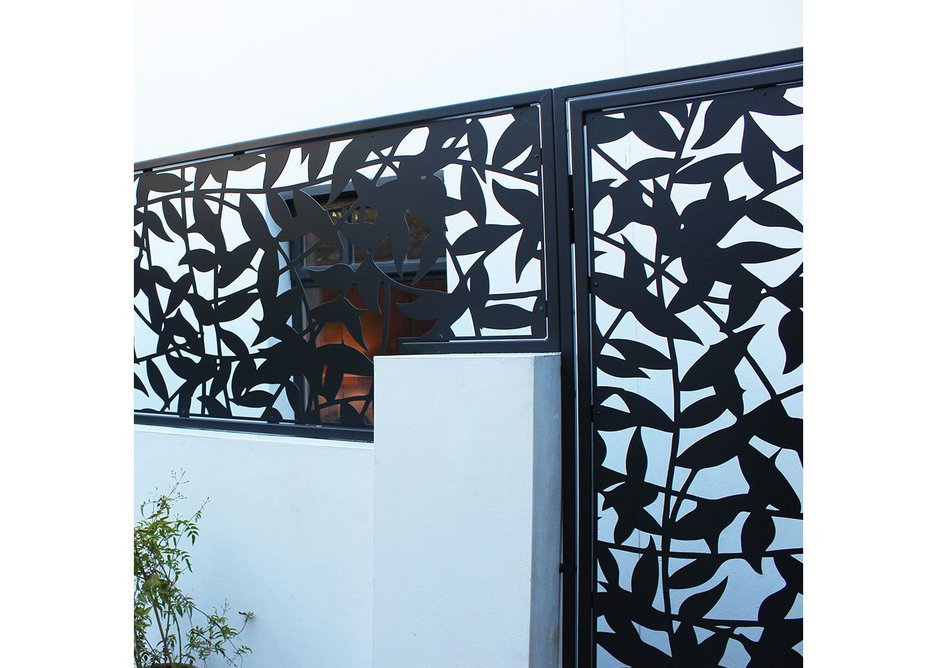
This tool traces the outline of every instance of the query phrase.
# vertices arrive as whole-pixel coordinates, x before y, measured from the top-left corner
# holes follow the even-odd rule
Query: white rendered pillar
[[[558,666],[559,648],[560,468],[560,391],[558,354],[450,354],[378,357],[375,370],[375,487],[373,655],[375,668]]]

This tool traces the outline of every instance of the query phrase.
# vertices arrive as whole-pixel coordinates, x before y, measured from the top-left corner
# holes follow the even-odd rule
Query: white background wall
[[[244,663],[248,666],[367,668],[371,658],[373,507],[373,450],[371,444],[324,441],[282,436],[231,433],[138,426],[135,433],[134,507],[172,485],[171,473],[185,471],[185,501],[178,506],[184,517],[208,498],[200,523],[200,537],[191,550],[193,571],[182,585],[203,610],[230,601],[232,622],[239,622],[238,610],[251,610],[257,616],[246,626],[242,641],[254,650]]]
[[[423,0],[324,2],[225,0],[167,0],[135,4],[135,160],[143,159],[361,119],[526,91],[797,47],[803,44],[800,0],[687,2],[683,0],[578,0],[478,0],[454,2]]]

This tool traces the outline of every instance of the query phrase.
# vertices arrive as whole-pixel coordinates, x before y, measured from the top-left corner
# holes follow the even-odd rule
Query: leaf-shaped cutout
[[[500,205],[526,228],[537,228],[542,226],[542,207],[539,197],[529,190],[508,188],[497,182],[493,182],[493,194]]]
[[[679,421],[679,426],[684,429],[700,427],[716,420],[726,409],[725,403],[721,397],[717,395],[711,395],[698,400],[681,410]]]
[[[671,575],[669,579],[670,587],[676,589],[688,589],[703,585],[714,577],[723,562],[721,558],[704,555],[691,561]]]
[[[764,508],[771,505],[783,513],[796,514],[801,512],[801,505],[799,497],[790,482],[777,467],[774,458],[769,458],[754,447],[741,452],[738,459],[741,471],[750,489],[750,495],[753,506]]]
[[[289,147],[268,150],[264,152],[265,164],[265,170],[263,182],[263,188],[267,190],[273,187],[283,171],[289,159],[291,148]]]
[[[188,417],[190,413],[191,400],[194,393],[198,387],[198,383],[194,381],[186,381],[180,388],[177,394],[177,407],[176,412],[183,417]]]
[[[195,197],[193,200],[193,209],[195,221],[191,228],[192,231],[200,233],[217,251],[224,252],[226,249],[225,237],[221,229],[221,217],[219,213],[215,213],[210,207],[204,197]]]
[[[373,135],[363,134],[353,138],[350,143],[343,148],[336,161],[332,176],[330,194],[328,202],[332,203],[338,198],[352,179],[354,173],[365,165],[367,158],[373,149]]]
[[[770,294],[790,310],[801,309],[803,305],[803,278],[802,274],[803,266],[790,276],[782,283],[776,287],[770,290]]]
[[[780,206],[764,199],[753,199],[746,200],[744,205],[746,214],[753,222],[766,227],[778,227],[801,231],[803,227],[801,222],[787,210]]]
[[[786,411],[782,402],[778,400],[769,400],[760,405],[745,416],[746,421],[750,427],[751,431],[760,438],[778,447],[792,449],[799,453],[802,453],[803,439],[803,419],[790,416]]]
[[[182,304],[193,284],[191,275],[187,273],[182,275],[178,281],[176,281],[171,289],[167,302],[166,315],[170,315],[178,306]]]
[[[758,614],[758,620],[760,624],[767,625],[778,620],[783,620],[791,610],[796,599],[798,592],[794,589],[786,586],[765,598],[759,607]]]
[[[231,417],[231,411],[215,397],[206,395],[201,395],[198,399],[206,413],[212,417]]]
[[[736,518],[741,513],[748,509],[750,500],[746,494],[739,494],[717,499],[707,499],[699,501],[694,509],[671,525],[671,537],[681,540],[705,540],[712,551],[717,552],[720,535]]]
[[[615,141],[624,137],[631,132],[632,125],[629,119],[625,118],[618,118],[602,114],[595,114],[588,117],[586,125],[587,140],[590,145],[599,145]]]
[[[751,513],[744,523],[741,532],[741,547],[746,559],[757,573],[762,574],[762,559],[776,534],[776,528],[772,517],[765,511],[756,511]]]
[[[180,354],[174,355],[167,355],[166,360],[171,370],[179,377],[188,381],[195,381],[200,382],[205,379],[204,367],[192,359]]]
[[[737,456],[742,449],[748,446],[751,434],[743,424],[737,423],[708,435],[695,443],[677,457],[676,464],[681,467],[696,470],[718,466]]]
[[[408,303],[401,303],[397,306],[408,318],[418,320],[432,320],[437,318],[444,310],[448,310],[447,305],[451,298],[450,293],[444,293],[439,291],[427,290],[419,295],[415,300]]]
[[[292,381],[287,381],[284,385],[286,395],[291,408],[297,418],[304,412],[302,394],[298,386]]]
[[[652,332],[663,337],[700,342],[698,335],[682,320],[674,313],[666,309],[661,299],[651,294],[642,286],[638,286],[620,277],[607,274],[595,274],[593,281],[593,292],[595,296],[611,306],[627,311],[632,311],[639,322]]]
[[[144,395],[148,397],[149,393],[145,385],[140,378],[135,372],[134,374],[134,388],[137,390],[142,391]]]
[[[212,177],[218,182],[222,184],[226,182],[229,171],[244,171],[262,162],[263,158],[258,153],[250,153],[246,154],[241,154],[212,161],[205,164],[210,168]]]
[[[637,364],[627,359],[623,359],[609,355],[601,355],[593,361],[597,368],[607,374],[620,378],[648,378],[648,376]]]
[[[704,114],[704,124],[702,133],[692,148],[696,150],[708,148],[727,135],[732,128],[739,120],[747,110],[748,103],[746,99],[738,94],[731,94],[714,98]]]
[[[507,127],[499,139],[495,147],[492,158],[492,164],[497,167],[503,167],[512,162],[528,149],[533,150],[538,139],[538,130],[528,119],[517,113],[514,121]]]
[[[724,250],[723,255],[739,264],[758,264],[784,258],[799,252],[800,248],[784,248],[761,242],[750,241],[736,244]]]
[[[790,373],[803,364],[803,312],[799,309],[793,309],[783,316],[779,324],[779,337],[785,352],[785,362],[782,373]]]
[[[411,282],[412,285],[417,285],[424,277],[427,273],[435,267],[437,261],[443,256],[447,242],[444,230],[432,230],[424,240],[422,248],[420,252],[420,262],[416,273]]]
[[[208,395],[215,397],[222,393],[227,387],[231,372],[232,367],[232,363],[230,359],[222,359],[218,361],[217,367],[214,371],[209,390]]]
[[[355,271],[354,282],[358,289],[359,294],[365,307],[372,312],[378,314],[382,313],[381,303],[379,298],[381,285],[387,278],[374,263],[369,255],[358,267]]]
[[[345,296],[334,300],[315,307],[308,312],[309,321],[319,323],[342,323],[351,335],[363,348],[367,348],[363,335],[360,317],[366,310],[355,308]]]
[[[403,265],[407,258],[410,242],[411,213],[408,211],[403,215],[395,215],[390,217],[388,226],[390,233],[391,250],[398,276],[402,278],[403,274]]]
[[[737,333],[729,333],[727,337],[719,342],[710,346],[706,351],[690,368],[684,375],[680,382],[681,389],[685,391],[702,389],[715,385],[723,375],[732,374],[748,351],[748,347],[753,337],[759,331],[760,325]]]
[[[318,347],[323,359],[340,364],[345,374],[370,377],[373,376],[373,362],[367,356],[356,349],[342,344],[328,344]]]
[[[331,266],[324,268],[307,268],[307,272],[304,276],[304,282],[306,282],[312,287],[323,288],[330,291],[342,294],[348,289],[355,279],[356,271],[347,265],[340,264]]]
[[[663,117],[658,109],[653,107],[638,107],[627,111],[625,117],[632,125],[633,131],[641,141],[655,148],[666,151],[675,151],[679,148],[680,140],[667,120]]]
[[[725,590],[728,582],[728,578],[724,578],[722,582],[711,589],[697,594],[692,595],[685,600],[680,607],[679,612],[682,619],[703,619],[712,609],[718,602]]]
[[[789,164],[792,167],[798,171],[803,171],[803,146],[801,145],[787,151],[781,151],[780,154],[783,160]]]
[[[634,180],[642,180],[655,178],[676,172],[680,168],[690,162],[691,158],[679,158],[681,159],[655,157],[646,159],[638,162],[631,166],[627,169],[628,177]]]
[[[246,313],[257,301],[257,295],[246,292],[239,292],[237,293],[220,299],[220,303],[214,308],[211,324],[221,323],[234,321]]]
[[[137,190],[137,206],[143,206],[148,202],[150,191],[162,192],[162,193],[178,191],[191,183],[178,175],[170,172],[144,172],[138,177]]]
[[[484,194],[473,170],[467,166],[463,166],[461,175],[460,192],[462,204],[479,226],[486,222],[486,206]]]
[[[172,238],[167,233],[159,216],[153,211],[148,211],[145,213],[140,214],[144,226],[147,231],[168,242],[173,242]],[[140,212],[135,212],[136,214]]]
[[[671,643],[671,651],[676,665],[684,664],[685,665],[689,662],[693,662],[694,668],[703,668],[702,664],[696,663],[698,648],[697,637],[692,624],[687,622],[681,622],[673,636]]]
[[[630,479],[637,480],[643,480],[647,472],[648,462],[648,458],[646,450],[641,434],[641,429],[637,428],[629,444],[626,459],[626,472]]]
[[[596,430],[608,432],[609,431],[620,431],[631,427],[638,426],[636,419],[631,413],[619,410],[620,409],[604,406],[595,406],[593,412],[593,424]]]
[[[489,328],[505,330],[523,328],[529,326],[533,314],[530,312],[516,305],[510,304],[495,304],[484,309],[482,326]]]
[[[317,180],[326,161],[329,152],[330,142],[326,141],[318,141],[302,145],[301,150],[301,160],[306,162],[307,167],[308,181],[313,182]]]
[[[246,193],[242,193],[239,200],[238,206],[241,222],[245,232],[252,243],[257,246],[264,248],[268,248],[272,246],[273,238],[270,232],[266,219],[254,202]],[[277,200],[282,201],[277,195]]]
[[[169,399],[169,395],[164,378],[154,361],[150,359],[145,364],[147,378],[150,386],[156,394],[164,403],[168,403]]]
[[[245,342],[238,336],[232,332],[219,327],[217,332],[223,344],[228,347],[237,358],[244,360],[250,358],[250,352]]]
[[[775,565],[785,582],[799,593],[803,593],[803,563],[795,557],[791,555],[782,554],[774,557]]]
[[[752,181],[763,189],[769,189],[777,185],[777,174],[773,154],[776,149],[775,145],[760,127],[750,116],[746,116],[742,140],[742,156],[745,169]]]
[[[721,660],[725,653],[730,634],[726,633],[715,633],[700,643],[694,658],[700,668],[707,667],[718,668],[722,665]]]
[[[632,573],[631,590],[636,602],[651,607],[659,587],[660,567],[660,558],[657,554],[656,544],[652,535],[649,539],[649,544],[638,560]]]
[[[296,210],[295,225],[278,235],[278,240],[296,239],[303,234],[310,232],[320,239],[332,245],[337,248],[341,248],[341,241],[336,227],[331,217],[316,200],[301,190],[294,190],[294,203]]]
[[[488,141],[487,134],[478,119],[472,119],[468,124],[467,128],[468,148],[471,159],[478,171],[479,177],[483,182],[486,180],[485,169],[488,157]]]
[[[210,272],[214,270],[217,265],[215,255],[210,251],[206,249],[194,249],[184,254],[179,261],[178,265],[188,265],[201,272]]]
[[[243,393],[244,394],[234,399],[234,403],[243,406],[258,408],[264,408],[269,407],[273,400],[273,396],[270,392],[259,390],[254,390]]]
[[[244,274],[247,270],[251,268],[251,262],[259,250],[254,244],[247,242],[239,246],[225,255],[220,263],[217,279],[217,284],[219,288],[225,288]]]
[[[187,233],[187,226],[181,215],[172,202],[167,200],[162,203],[163,216],[167,225],[171,231],[180,237],[185,238]]]
[[[706,184],[725,179],[725,174],[743,160],[740,153],[733,154],[723,154],[695,161],[678,172],[674,177],[674,182],[689,184]]]
[[[755,312],[765,296],[762,291],[766,287],[762,281],[749,272],[745,272],[737,277],[735,282],[731,285],[728,297],[729,305],[729,312],[726,324],[729,329],[735,330],[747,323]]]
[[[515,225],[480,225],[469,229],[462,233],[453,245],[453,255],[462,256],[497,249],[509,238],[523,229],[519,226]]]
[[[595,549],[596,559],[601,569],[605,576],[605,582],[616,586],[620,580],[620,571],[617,561],[609,548],[606,545],[596,544]]]
[[[671,368],[671,362],[666,356],[654,348],[645,344],[635,341],[627,339],[619,339],[611,338],[607,343],[613,347],[626,359],[640,367],[646,369],[667,369]]]

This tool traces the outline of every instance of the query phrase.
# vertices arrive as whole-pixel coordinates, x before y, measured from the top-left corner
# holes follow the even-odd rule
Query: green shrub
[[[173,506],[185,498],[181,492],[184,474],[172,474],[173,483],[169,491],[140,505],[141,516],[134,528],[134,564],[135,584],[134,607],[134,658],[136,668],[156,668],[191,666],[214,655],[224,658],[229,666],[240,666],[244,655],[252,651],[250,647],[235,643],[245,624],[254,617],[252,612],[238,612],[244,618],[239,629],[228,622],[228,603],[224,603],[220,611],[204,612],[178,585],[183,572],[192,571],[190,556],[184,547],[194,544],[199,532],[197,524],[208,499],[188,518],[179,517]]]

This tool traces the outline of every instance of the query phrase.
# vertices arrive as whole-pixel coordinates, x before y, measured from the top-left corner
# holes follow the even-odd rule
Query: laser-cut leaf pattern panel
[[[373,355],[398,353],[400,341],[543,340],[546,336],[543,186],[540,105],[533,105],[316,140],[141,172],[135,176],[135,406],[138,412],[314,425],[371,426],[373,411]]]
[[[595,622],[598,666],[793,666],[802,664],[802,177],[801,86],[772,87],[654,105],[605,110],[586,115],[593,324],[591,335],[594,475],[597,494]]]

